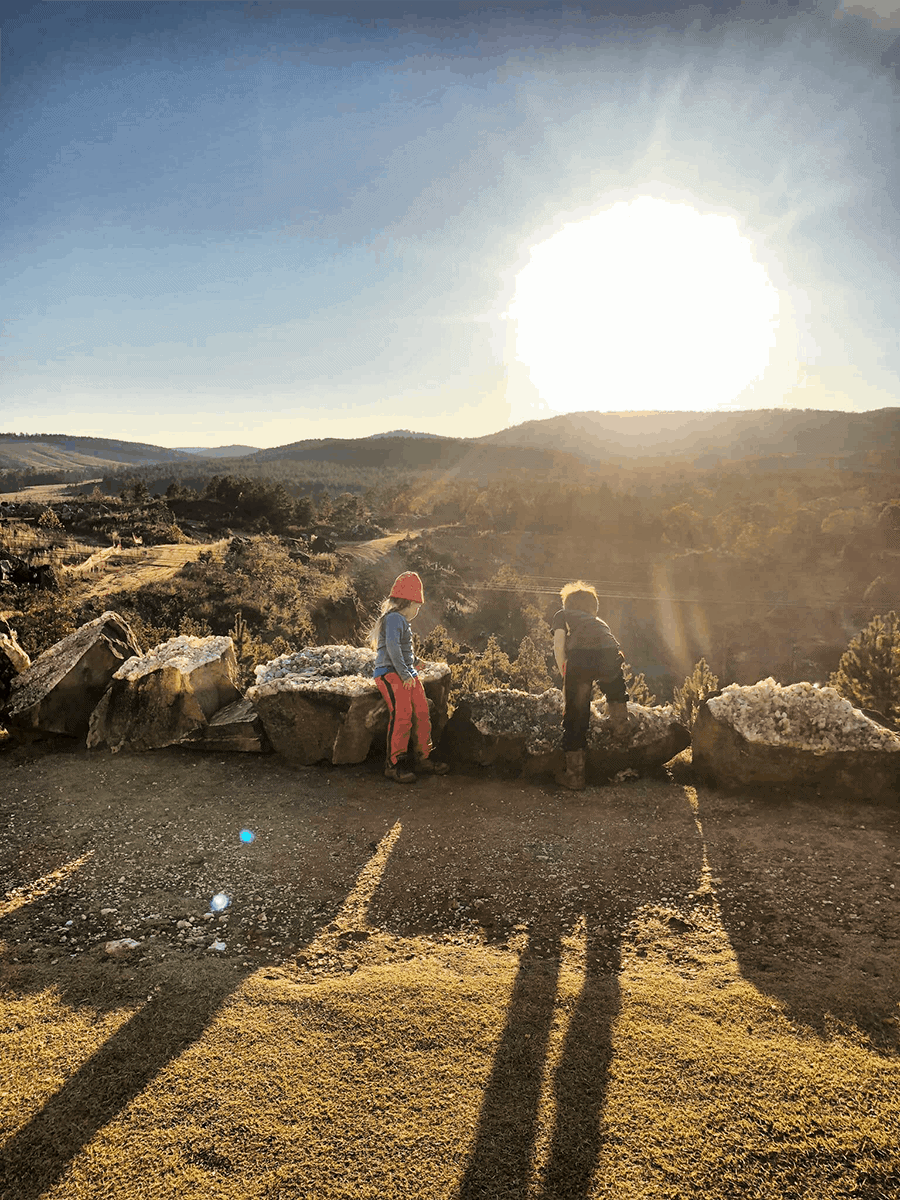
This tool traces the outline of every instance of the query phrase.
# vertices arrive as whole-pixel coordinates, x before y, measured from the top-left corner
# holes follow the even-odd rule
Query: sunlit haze
[[[646,197],[615,204],[592,218],[567,226],[531,250],[529,264],[519,273],[509,315],[516,323],[516,356],[525,364],[542,399],[555,411],[642,409],[708,409],[728,403],[766,370],[775,338],[779,306],[777,293],[733,218],[712,214],[702,215],[687,205]]]
[[[141,0],[112,4],[18,0],[4,6],[0,42],[4,211],[0,430],[115,437],[176,447],[275,446],[309,438],[351,438],[398,430],[478,437],[563,410],[808,409],[867,411],[900,404],[900,205],[897,194],[899,92],[896,24],[874,4],[660,0],[561,4],[556,0],[383,0],[237,4],[211,0]]]

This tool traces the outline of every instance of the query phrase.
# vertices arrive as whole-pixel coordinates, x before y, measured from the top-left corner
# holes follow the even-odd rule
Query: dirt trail
[[[229,539],[223,539],[214,543],[163,544],[154,546],[130,548],[118,551],[113,548],[104,549],[70,571],[71,577],[83,579],[95,570],[100,572],[89,586],[79,592],[79,599],[104,595],[112,591],[132,590],[173,577],[187,563],[196,560],[202,552],[223,553]]]

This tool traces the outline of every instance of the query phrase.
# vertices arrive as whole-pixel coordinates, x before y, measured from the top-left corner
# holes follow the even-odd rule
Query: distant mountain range
[[[800,468],[840,463],[844,468],[894,470],[900,468],[900,407],[860,413],[781,409],[708,413],[666,412],[631,413],[584,412],[531,421],[477,440],[483,445],[551,448],[596,466],[601,463],[626,465],[641,459],[680,460],[700,469],[742,463],[761,469],[785,467]]]
[[[222,460],[222,471],[239,472],[243,462],[257,467],[278,462],[336,463],[349,468],[415,471],[437,470],[469,477],[485,477],[508,469],[598,468],[603,466],[625,470],[679,462],[697,469],[738,466],[756,470],[838,466],[859,470],[898,470],[900,466],[900,407],[861,413],[779,409],[724,412],[573,413],[532,421],[476,439],[454,438],[399,430],[355,439],[312,439],[261,450],[242,445],[173,449],[141,443],[58,434],[22,435],[0,433],[0,470],[33,468],[43,471],[112,471],[171,462]]]
[[[178,452],[207,458],[229,458],[246,457],[259,451],[259,447],[240,445],[231,445],[211,448],[207,447],[191,448],[178,448]]]

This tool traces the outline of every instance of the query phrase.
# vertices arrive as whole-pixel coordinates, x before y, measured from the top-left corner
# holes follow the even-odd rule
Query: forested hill
[[[648,458],[679,459],[701,469],[743,463],[748,467],[767,470],[835,466],[856,470],[896,470],[900,461],[900,407],[857,413],[788,409],[717,412],[576,413],[532,421],[478,439],[479,444],[501,447],[540,447],[569,454],[589,463],[606,463]]]
[[[551,448],[546,449],[536,441],[533,445],[498,446],[469,439],[397,435],[371,438],[309,440],[264,450],[244,460],[249,466],[269,462],[328,462],[362,469],[371,468],[410,471],[456,471],[469,477],[496,474],[508,469],[549,470],[561,464],[569,455]]]

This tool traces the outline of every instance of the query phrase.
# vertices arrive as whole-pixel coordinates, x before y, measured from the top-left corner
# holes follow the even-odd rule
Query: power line
[[[699,605],[720,605],[727,606],[746,605],[771,608],[779,607],[797,609],[818,609],[832,611],[838,607],[843,607],[876,611],[885,607],[883,603],[875,604],[841,602],[812,604],[801,602],[772,600],[765,598],[738,599],[724,598],[704,598],[675,596],[665,593],[638,594],[597,590],[598,598],[608,600],[630,600],[656,602],[661,601]],[[475,585],[459,584],[460,590],[472,592],[497,592],[530,595],[559,596],[559,588],[549,590],[541,587],[523,586],[509,587],[490,585]]]

